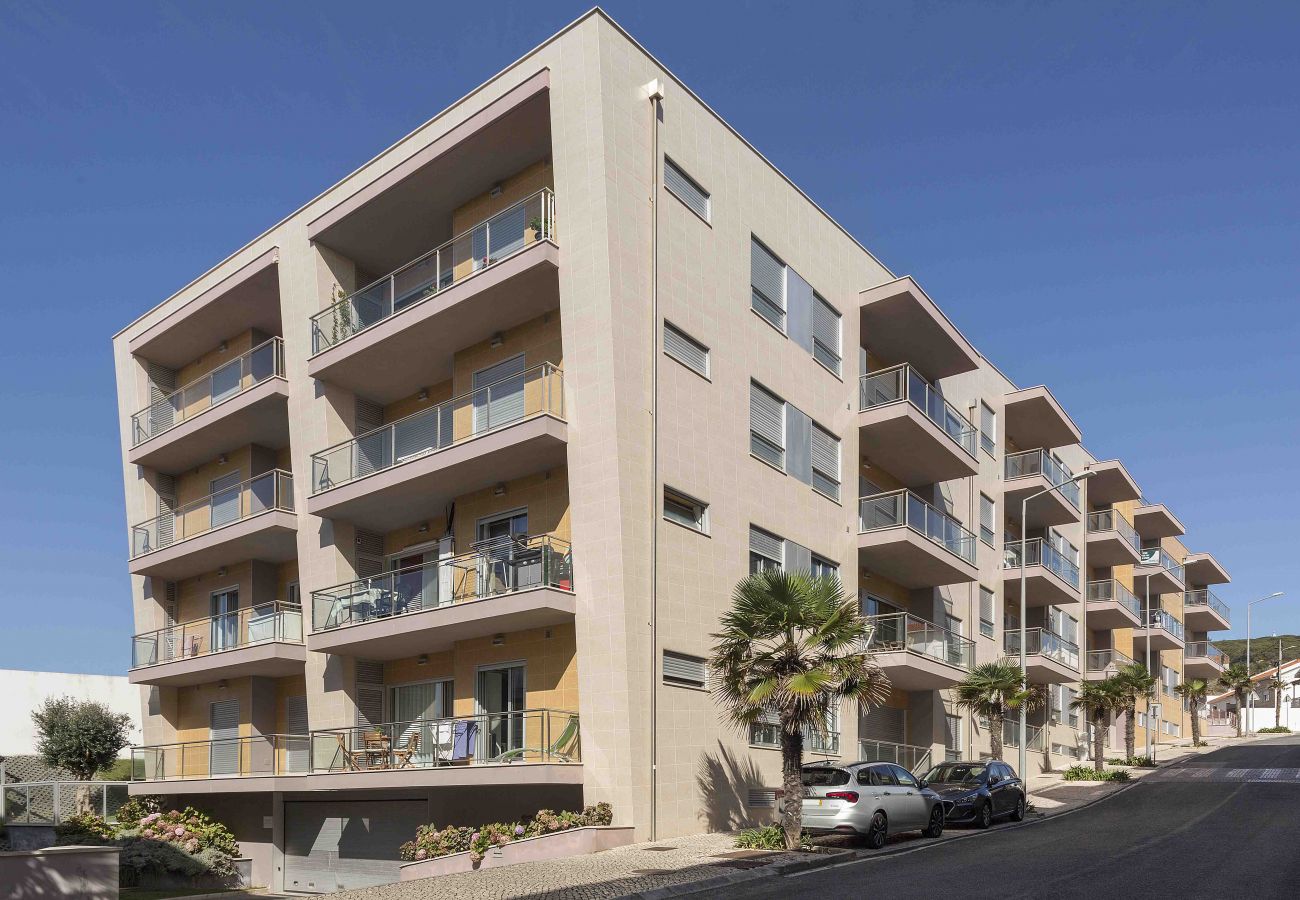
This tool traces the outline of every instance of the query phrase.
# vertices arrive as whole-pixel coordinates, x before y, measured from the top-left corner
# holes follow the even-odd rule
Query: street
[[[1300,879],[1300,738],[1287,737],[1226,748],[1152,774],[1124,792],[1071,814],[1019,826],[1001,825],[987,832],[956,831],[966,837],[917,851],[925,843],[910,840],[902,852],[799,875],[747,883],[717,894],[722,897],[823,898],[829,897],[930,898],[940,895],[968,898],[1158,898],[1239,897],[1251,900],[1295,896]]]

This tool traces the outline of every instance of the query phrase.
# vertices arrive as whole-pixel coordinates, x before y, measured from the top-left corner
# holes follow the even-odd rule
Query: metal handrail
[[[869,646],[879,652],[903,650],[929,657],[950,665],[968,670],[973,661],[975,642],[945,628],[907,613],[893,613],[866,617],[869,623],[873,626]]]
[[[1019,722],[1018,718],[1004,719],[1003,724],[1003,746],[1019,748]],[[1043,743],[1044,727],[1035,725],[1026,725],[1027,731],[1026,750],[1043,750]]]
[[[774,714],[763,715],[750,726],[749,743],[753,746],[769,748],[777,748],[781,747],[779,721]],[[828,755],[838,755],[840,744],[840,731],[830,729],[820,732],[813,728],[805,727],[802,732],[805,750],[811,754]]]
[[[1126,654],[1114,648],[1087,651],[1085,655],[1086,671],[1092,672],[1103,671],[1113,666],[1117,668],[1134,664],[1134,660]]]
[[[165,396],[151,402],[149,406],[132,415],[132,447],[182,424],[198,414],[236,397],[267,380],[274,377],[285,377],[283,338],[273,337]],[[223,375],[238,377],[235,387],[218,392],[215,386],[217,379]]]
[[[131,527],[131,559],[269,511],[293,511],[292,474],[285,470],[273,469]]]
[[[183,659],[195,658],[261,643],[276,642],[302,643],[303,637],[301,605],[278,601],[271,601],[234,610],[230,612],[166,626],[133,636],[131,669],[135,669]]]
[[[1184,628],[1182,623],[1172,616],[1169,612],[1162,609],[1151,609],[1147,628],[1157,628],[1167,631],[1182,640],[1184,634]]]
[[[1095,533],[1111,531],[1116,531],[1125,542],[1132,546],[1134,550],[1140,552],[1140,538],[1130,521],[1115,509],[1092,511],[1088,515],[1087,529],[1088,533]]]
[[[1004,458],[1004,479],[1008,480],[1042,474],[1050,483],[1059,488],[1059,492],[1076,510],[1080,508],[1081,496],[1079,484],[1072,480],[1073,476],[1045,449],[1035,449],[1008,455]]]
[[[570,542],[548,535],[519,535],[488,542],[469,552],[312,592],[313,631],[317,632],[540,587],[573,590],[573,562]]]
[[[1079,649],[1078,645],[1040,627],[1026,629],[1026,655],[1041,655],[1055,660],[1076,670],[1079,668]],[[1008,656],[1015,657],[1020,653],[1019,629],[1008,629],[1004,634],[1004,650]]]
[[[1142,605],[1140,601],[1130,590],[1117,580],[1113,579],[1105,579],[1086,583],[1086,601],[1091,602],[1117,602],[1134,614],[1140,621],[1142,617]]]
[[[1049,543],[1040,538],[1032,538],[1025,542],[1024,554],[1026,567],[1033,566],[1043,566],[1077,590],[1079,586],[1080,575],[1078,566],[1068,559]],[[1021,565],[1021,541],[1006,541],[1004,545],[1004,569],[1019,569]]]
[[[1188,657],[1205,657],[1225,668],[1230,664],[1230,657],[1209,641],[1193,641],[1186,643],[1183,652],[1185,661]]]
[[[277,733],[137,746],[131,748],[131,773],[133,781],[154,781],[263,776],[306,773],[309,765],[310,738],[305,734],[281,734]]]
[[[931,753],[931,748],[869,739],[860,739],[858,743],[858,762],[891,762],[902,766],[915,774],[928,770]]]
[[[1207,588],[1184,592],[1184,606],[1206,606],[1222,616],[1225,621],[1229,621],[1229,607]]]
[[[860,376],[860,411],[905,400],[923,413],[972,458],[976,457],[976,430],[970,421],[909,364],[904,363]]]
[[[0,781],[0,825],[57,825],[82,811],[83,804],[97,808],[100,818],[109,823],[116,822],[116,812],[128,799],[128,784],[124,781],[89,780],[85,781]]]
[[[1139,565],[1148,566],[1158,566],[1166,570],[1174,579],[1180,583],[1184,582],[1184,568],[1171,555],[1161,547],[1140,548],[1140,560]]]
[[[312,491],[315,495],[358,479],[441,451],[492,431],[537,415],[549,415],[562,420],[564,416],[563,372],[557,365],[547,362],[458,396],[312,454]]]
[[[334,346],[475,274],[493,266],[541,240],[555,242],[555,199],[552,190],[543,188],[464,231],[372,283],[346,296],[310,317],[314,355]]]
[[[956,519],[940,511],[909,490],[897,490],[859,498],[859,532],[863,533],[896,527],[906,527],[920,534],[939,546],[971,563],[975,561],[975,536]]]

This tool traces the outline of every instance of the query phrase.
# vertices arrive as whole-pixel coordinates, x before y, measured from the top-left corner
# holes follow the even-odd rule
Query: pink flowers
[[[179,837],[183,837],[186,833],[186,829],[182,826],[177,826],[174,830],[174,834]]]
[[[190,838],[184,845],[187,852],[193,853],[198,850],[198,841],[194,838]]]
[[[423,860],[427,858],[428,852],[422,848],[417,850],[415,854],[415,860]]]
[[[161,812],[154,812],[144,817],[140,821],[140,825],[145,826],[150,825],[161,817]]]

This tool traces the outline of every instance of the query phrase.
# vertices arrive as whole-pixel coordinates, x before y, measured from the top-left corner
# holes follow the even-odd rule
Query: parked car
[[[891,834],[919,830],[927,837],[940,837],[944,827],[944,811],[939,797],[909,771],[895,764],[880,762],[864,762],[844,765],[816,764],[805,766],[802,771],[804,794],[802,805],[803,826],[812,833],[849,833],[863,836],[871,849],[880,849]]]
[[[950,824],[972,824],[980,828],[988,828],[996,818],[1007,817],[1016,823],[1024,819],[1026,811],[1026,797],[1022,782],[1011,767],[1003,762],[989,760],[975,762],[957,761],[945,762],[934,766],[924,775],[924,781],[942,801],[946,822]]]

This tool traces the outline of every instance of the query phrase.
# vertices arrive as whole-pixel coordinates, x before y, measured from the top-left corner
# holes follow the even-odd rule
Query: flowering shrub
[[[103,844],[117,837],[117,830],[102,818],[91,813],[82,813],[67,818],[55,826],[56,844],[61,845],[92,844]]]
[[[131,797],[118,808],[116,812],[117,822],[121,828],[137,827],[141,819],[147,815],[162,811],[162,798],[155,795],[140,795]]]
[[[212,848],[229,857],[238,857],[239,848],[232,833],[223,825],[191,807],[186,807],[183,811],[155,812],[147,814],[139,820],[139,837],[169,843],[193,855]]]
[[[474,864],[480,863],[490,849],[518,840],[581,827],[609,825],[612,821],[612,806],[606,802],[585,808],[582,812],[541,810],[527,823],[490,823],[478,827],[454,826],[439,829],[432,825],[423,825],[418,828],[414,839],[401,845],[399,852],[401,860],[418,861],[469,851]]]

